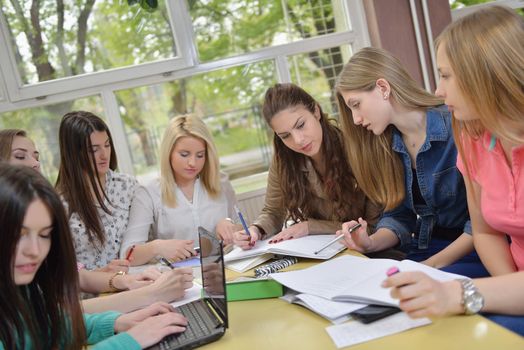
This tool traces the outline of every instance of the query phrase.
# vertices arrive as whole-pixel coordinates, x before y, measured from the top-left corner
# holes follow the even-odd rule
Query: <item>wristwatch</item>
[[[462,286],[462,303],[464,307],[464,312],[466,315],[470,315],[478,313],[484,305],[484,297],[480,293],[474,284],[472,280],[468,279],[459,279]]]
[[[112,291],[121,291],[125,289],[120,289],[116,287],[115,287],[113,282],[114,278],[118,276],[122,276],[122,277],[126,275],[126,272],[124,271],[119,271],[110,277],[110,278],[108,282],[109,288]]]

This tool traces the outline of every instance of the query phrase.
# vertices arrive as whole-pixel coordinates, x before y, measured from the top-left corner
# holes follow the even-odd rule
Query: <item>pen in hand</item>
[[[338,236],[331,241],[329,242],[323,247],[317,251],[314,252],[315,256],[316,255],[322,251],[336,242],[342,239],[345,236],[342,234]],[[362,224],[358,223],[352,227],[348,230],[350,234],[355,230],[362,226],[360,225]]]
[[[237,206],[235,204],[234,208],[237,214],[242,225],[244,230],[249,237],[251,238],[251,235],[248,227],[241,212]]]
[[[129,261],[135,248],[135,245],[132,245],[128,252],[126,256],[126,260],[128,260]]]

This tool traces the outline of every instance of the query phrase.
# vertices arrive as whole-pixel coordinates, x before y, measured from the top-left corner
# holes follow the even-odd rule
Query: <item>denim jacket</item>
[[[463,177],[456,167],[457,151],[453,138],[451,126],[451,115],[445,106],[427,109],[426,140],[416,155],[416,171],[419,188],[426,205],[414,205],[412,187],[413,176],[410,156],[399,132],[395,127],[392,142],[392,148],[400,157],[404,167],[406,196],[402,204],[393,210],[384,212],[375,229],[387,228],[393,231],[399,239],[402,249],[411,244],[412,234],[418,232],[418,249],[427,249],[431,238],[432,231],[435,226],[453,229],[461,229],[465,232],[471,234],[471,227],[467,205],[466,192]]]

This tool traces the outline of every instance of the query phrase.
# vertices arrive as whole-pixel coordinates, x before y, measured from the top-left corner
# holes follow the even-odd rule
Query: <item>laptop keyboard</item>
[[[218,320],[211,317],[208,311],[204,301],[200,300],[200,301],[193,302],[177,307],[178,311],[184,315],[188,319],[188,324],[185,331],[182,333],[174,334],[167,337],[158,344],[160,349],[165,350],[174,348],[210,334],[216,329],[219,324]]]

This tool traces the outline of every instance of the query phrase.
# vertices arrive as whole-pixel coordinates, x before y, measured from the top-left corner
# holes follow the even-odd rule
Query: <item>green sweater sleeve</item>
[[[121,349],[141,349],[140,345],[127,333],[124,332],[117,335],[114,334],[114,325],[115,321],[121,314],[121,313],[109,311],[111,312],[107,312],[94,314],[84,314],[86,329],[87,343],[94,346],[90,347],[97,350],[114,349],[116,350]]]

